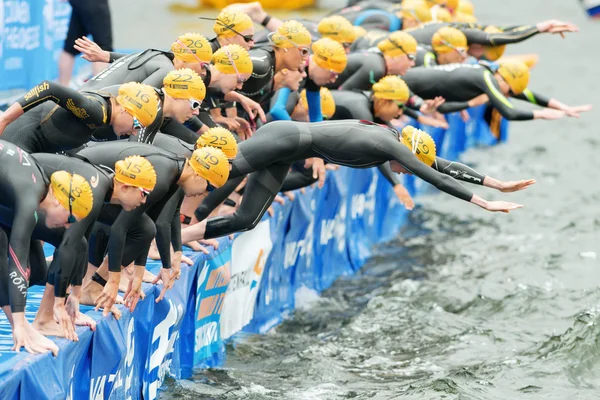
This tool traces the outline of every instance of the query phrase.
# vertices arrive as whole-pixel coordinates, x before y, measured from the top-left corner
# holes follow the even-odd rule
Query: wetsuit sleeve
[[[291,117],[287,110],[287,101],[291,93],[291,89],[284,87],[276,91],[274,98],[274,103],[271,107],[270,112],[269,112],[273,120],[291,120]]]
[[[389,139],[378,143],[376,147],[382,158],[389,160],[396,160],[405,167],[411,173],[436,187],[440,190],[460,199],[470,202],[474,194],[467,189],[450,176],[441,173],[426,165],[416,158],[408,148],[396,140]]]
[[[461,111],[465,109],[469,108],[468,102],[446,102],[439,107],[438,106],[438,111],[443,114]],[[411,91],[411,96],[407,102],[406,107],[416,111],[419,111],[422,106],[426,101]],[[407,113],[411,118],[417,119],[419,115],[417,114],[410,115]],[[407,110],[405,107],[405,114]]]
[[[190,130],[195,133],[199,131],[205,124],[200,120],[199,116],[193,116],[193,117],[186,121],[185,121],[183,125]],[[199,112],[202,113],[202,111]]]
[[[515,109],[513,104],[504,96],[500,90],[497,80],[493,76],[491,72],[486,70],[481,77],[479,84],[483,92],[487,94],[494,108],[496,108],[501,115],[508,120],[530,120],[534,118],[532,111]]]
[[[407,116],[416,120],[418,119],[420,115],[419,114],[418,112],[412,109],[405,107],[403,111],[403,114]]]
[[[479,185],[483,185],[484,175],[482,175],[468,166],[458,162],[450,161],[444,159],[437,156],[432,166],[436,171],[440,172],[453,177],[458,180],[470,183]]]
[[[313,178],[312,168],[304,168],[305,162],[304,160],[293,162],[292,166],[292,170],[288,174],[285,179],[280,190],[281,192],[285,192],[294,190],[309,186],[318,180],[318,178]]]
[[[171,268],[170,250],[172,241],[172,226],[174,223],[179,225],[179,232],[181,233],[180,221],[178,217],[176,222],[174,216],[178,207],[180,196],[177,195],[179,188],[177,187],[173,189],[151,208],[158,210],[158,214],[155,219],[156,231],[156,243],[158,251],[160,255],[163,268]],[[181,235],[178,248],[173,247],[175,251],[181,251]],[[136,265],[142,265],[138,263],[145,260],[136,261]]]
[[[35,196],[30,196],[27,190],[21,190],[22,194],[15,199],[15,213],[9,243],[8,253],[9,257],[8,270],[9,274],[8,277],[9,297],[12,312],[24,312],[26,301],[29,278],[28,258],[32,233],[36,224],[36,211],[39,205],[39,199]],[[18,188],[15,188],[17,193]]]
[[[184,125],[175,120],[171,119],[164,122],[160,129],[160,132],[172,136],[190,144],[194,144],[199,137],[197,133],[188,128]]]
[[[518,99],[523,100],[542,107],[548,107],[549,101],[550,103],[550,98],[537,93],[532,92],[528,87],[520,94],[511,97]]]
[[[158,89],[163,87],[163,81],[165,77],[174,67],[172,66],[169,68],[160,68],[155,71],[143,80],[141,83],[146,84],[153,87]]]
[[[216,127],[218,126],[216,122],[214,121],[212,117],[208,111],[200,111],[200,112],[197,118],[202,124],[207,126],[210,128]],[[187,126],[187,122],[183,125]],[[192,129],[193,131],[193,128],[189,128]]]
[[[116,52],[109,52],[110,56],[109,63],[112,63],[117,60],[128,55],[128,54]]]
[[[398,176],[392,170],[389,161],[378,166],[378,168],[381,173],[389,183],[393,186],[394,186],[401,183]]]
[[[508,28],[502,32],[496,33],[487,33],[480,29],[464,29],[463,31],[467,37],[469,44],[478,44],[490,46],[506,45],[507,44],[519,43],[540,33],[535,25],[526,25],[522,26],[517,26]]]
[[[79,247],[82,240],[90,230],[100,214],[103,204],[102,200],[106,195],[106,190],[100,191],[96,190],[93,192],[94,198],[92,209],[86,218],[70,226],[66,231],[59,246],[60,262],[60,272],[55,274],[54,289],[55,296],[62,298],[66,297],[67,289],[75,277],[80,274],[78,262],[78,254],[81,250]],[[87,254],[87,239],[86,242],[85,254]]]
[[[367,58],[364,64],[342,84],[338,89],[341,90],[369,90],[373,84],[380,80],[385,75],[385,71],[383,67],[374,65],[370,66],[374,62],[367,62],[370,60]]]
[[[183,189],[179,189],[175,196],[177,201],[177,205],[174,213],[172,222],[171,227],[171,243],[175,251],[181,251],[182,249],[181,221],[180,216],[181,206],[185,196]]]
[[[158,181],[153,191],[149,194],[145,203],[130,211],[122,210],[110,228],[110,236],[108,246],[108,266],[110,272],[120,272],[128,232],[130,227],[137,223],[140,217],[154,204],[161,200],[167,193],[169,188],[166,186],[166,182]],[[170,250],[167,259],[163,261],[163,267],[166,260],[170,269]],[[141,265],[145,265],[145,259]],[[163,254],[161,254],[161,259],[163,258]]]
[[[57,104],[64,109],[69,111],[77,118],[83,120],[87,124],[102,124],[107,123],[106,118],[107,113],[102,104],[98,101],[87,97],[82,93],[59,84],[46,80],[39,84],[18,100],[18,102],[25,112],[41,104],[46,101],[51,101]]]

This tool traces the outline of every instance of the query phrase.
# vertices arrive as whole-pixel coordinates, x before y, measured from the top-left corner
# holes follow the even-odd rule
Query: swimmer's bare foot
[[[121,273],[121,277],[119,283],[119,291],[124,293],[127,292],[128,287],[130,279],[130,277],[126,275],[128,274]]]
[[[148,257],[149,258],[153,260],[160,260],[160,255],[158,251],[158,249],[156,245],[156,241],[154,239],[149,250]]]
[[[145,270],[144,275],[142,281],[146,283],[151,283],[155,280],[156,276],[156,275],[147,270]]]
[[[95,321],[90,317],[80,312],[78,312],[77,317],[75,321],[75,325],[80,326],[86,326],[90,327],[91,330],[94,331],[96,330],[96,321]],[[117,311],[118,313],[118,308]]]
[[[51,351],[55,357],[57,356],[59,350],[57,345],[51,340],[46,337],[38,331],[26,320],[25,328],[33,347],[39,349],[43,349],[43,352],[47,351]]]
[[[52,318],[43,320],[40,318],[36,318],[31,326],[36,330],[42,335],[47,336],[66,337],[60,325]]]

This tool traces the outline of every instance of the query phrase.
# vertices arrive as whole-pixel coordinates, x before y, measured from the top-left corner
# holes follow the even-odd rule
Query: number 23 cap
[[[206,146],[216,147],[222,150],[226,157],[230,160],[235,159],[238,149],[237,143],[232,133],[228,130],[220,126],[218,127],[214,127],[209,129],[197,139],[195,147],[197,149]]]
[[[223,151],[217,148],[207,146],[195,150],[190,158],[189,163],[195,173],[209,182],[216,187],[221,187],[227,182],[229,175],[229,163]]]

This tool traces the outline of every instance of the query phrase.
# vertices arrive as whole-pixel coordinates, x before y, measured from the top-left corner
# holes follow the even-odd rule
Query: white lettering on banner
[[[221,338],[225,340],[235,333],[240,331],[252,318],[264,267],[272,247],[270,231],[270,221],[261,221],[253,230],[243,233],[237,237],[232,246],[231,279],[224,301],[220,322]]]
[[[10,57],[5,60],[4,67],[5,70],[15,70],[22,69],[24,65],[23,58],[21,57]],[[1,53],[0,56],[1,58]]]
[[[347,209],[346,203],[344,201],[341,205],[339,210],[334,219],[324,220],[321,221],[321,226],[320,239],[319,243],[323,246],[327,244],[330,240],[336,238],[338,252],[343,252],[345,248],[346,221]]]
[[[215,322],[209,322],[196,330],[195,347],[195,352],[199,352],[202,347],[209,346],[217,341],[218,335],[218,324]]]
[[[26,24],[30,23],[30,7],[28,1],[6,1],[4,4],[6,12],[5,19],[5,24],[12,24],[17,23]]]
[[[40,47],[40,26],[31,26],[27,27],[5,27],[4,31],[5,47],[8,49],[34,50]]]
[[[287,243],[285,247],[284,256],[284,270],[294,266],[297,262],[298,256],[304,256],[309,257],[312,255],[313,243],[313,231],[314,223],[312,219],[306,231],[305,238],[297,241]],[[308,263],[311,260],[307,260]]]
[[[127,393],[131,388],[132,381],[133,375],[133,370],[132,366],[135,353],[134,318],[132,317],[129,322],[127,329],[127,337],[126,344],[127,354],[123,364],[117,373],[115,380],[115,384],[112,389],[113,391],[119,387],[123,386],[123,374],[127,374],[125,380],[125,386],[124,390],[127,399],[131,399],[131,393]]]
[[[351,215],[352,219],[362,218],[366,210],[369,210],[370,212],[368,223],[370,225],[374,225],[374,214],[376,198],[376,190],[378,178],[378,174],[373,174],[373,178],[369,187],[367,193],[363,193],[354,195],[352,197]]]
[[[75,366],[74,364],[71,370],[69,381],[69,388],[66,400],[72,400],[74,399],[73,394],[73,389],[74,379],[73,381],[74,375]]]
[[[174,329],[169,336],[170,329],[180,321],[184,313],[182,305],[175,306],[170,298],[168,301],[169,307],[169,311],[165,319],[156,325],[152,336],[151,345],[158,340],[158,345],[156,349],[149,358],[148,372],[152,371],[158,367],[158,373],[156,379],[150,382],[144,382],[144,386],[148,385],[149,400],[155,399],[159,388],[171,364],[171,360],[165,360],[169,354],[173,352],[175,342],[180,331]]]
[[[90,400],[105,400],[104,391],[105,387],[107,383],[110,383],[114,381],[116,376],[115,374],[109,374],[111,375],[106,375],[91,379],[90,384]]]

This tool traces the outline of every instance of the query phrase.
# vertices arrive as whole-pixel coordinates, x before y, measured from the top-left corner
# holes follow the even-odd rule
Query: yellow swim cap
[[[415,20],[420,23],[424,23],[428,22],[432,20],[432,15],[430,10],[425,3],[421,2],[413,2],[406,5],[403,4],[401,8],[398,10],[397,15],[402,18],[405,19]]]
[[[213,26],[213,30],[217,36],[228,38],[236,36],[236,34],[253,27],[253,23],[250,17],[240,10],[233,9],[226,11],[221,11],[217,17],[214,25]]]
[[[189,164],[197,175],[205,179],[217,188],[223,186],[228,179],[229,175],[229,163],[224,153],[218,148],[207,146],[195,150],[189,160]]]
[[[225,74],[251,74],[253,70],[253,65],[247,50],[236,44],[231,44],[222,47],[214,53],[212,61],[218,71]]]
[[[335,113],[336,108],[334,99],[329,89],[325,87],[321,87],[320,91],[321,107],[321,112],[323,117],[328,119],[332,117]],[[308,109],[308,105],[305,88],[300,95],[300,102],[303,108]]]
[[[466,51],[468,47],[466,35],[461,31],[455,28],[449,27],[443,27],[438,29],[433,36],[431,41],[433,50],[438,53],[447,53],[459,49]]]
[[[497,46],[486,46],[485,48],[484,57],[489,61],[495,61],[499,59],[504,53],[507,45],[499,45]],[[483,30],[487,33],[500,33],[503,31],[494,26],[488,26]]]
[[[362,37],[367,34],[367,33],[366,29],[361,26],[354,26],[355,34],[356,38],[358,38]]]
[[[288,20],[283,23],[273,34],[270,39],[276,47],[284,48],[301,47],[309,47],[312,41],[310,32],[300,23],[294,20]]]
[[[434,9],[434,12],[432,13],[433,19],[433,21],[442,22],[451,22],[452,20],[452,16],[448,9],[439,7],[439,8]]]
[[[148,85],[134,82],[131,82],[120,85],[116,99],[119,104],[131,115],[135,118],[145,127],[150,126],[155,120],[158,113],[159,105],[159,98],[154,88]]]
[[[187,63],[201,62],[204,63],[210,63],[212,56],[212,49],[210,44],[204,36],[196,33],[186,33],[186,34],[179,36],[177,40],[171,45],[171,50],[175,56],[175,58]]]
[[[457,11],[458,11],[465,14],[475,15],[474,8],[474,6],[470,0],[459,0],[459,5],[458,3]]]
[[[150,193],[155,187],[157,178],[155,170],[153,166],[145,157],[139,156],[129,156],[122,160],[117,161],[115,165],[115,180],[123,184],[140,188]]]
[[[501,63],[498,69],[498,73],[506,82],[510,88],[513,94],[517,95],[523,92],[527,88],[529,80],[530,74],[529,68],[527,66],[524,62],[516,60],[510,60]]]
[[[195,145],[196,149],[209,146],[221,149],[225,155],[230,160],[234,160],[237,154],[238,148],[235,138],[231,132],[223,127],[218,126],[209,129],[198,138]]]
[[[353,25],[346,18],[336,15],[334,16],[326,17],[320,21],[317,27],[318,32],[325,38],[329,38],[341,43],[353,43],[357,35]]]
[[[459,0],[425,0],[427,4],[430,8],[435,6],[436,5],[455,11],[458,8]]]
[[[455,12],[452,20],[455,22],[470,23],[477,23],[477,19],[474,15],[461,12],[457,11],[458,12]]]
[[[347,56],[343,47],[340,43],[329,38],[323,38],[316,41],[312,44],[313,58],[316,64],[320,67],[334,72],[339,74],[343,72],[347,64]]]
[[[397,31],[388,35],[387,38],[378,43],[377,47],[383,54],[392,57],[397,57],[409,54],[416,54],[417,50],[417,43],[414,37],[405,32]]]
[[[395,75],[389,75],[382,78],[372,86],[373,91],[373,95],[375,98],[398,101],[404,103],[406,103],[410,97],[410,92],[408,87],[404,80]]]
[[[419,129],[417,129],[412,126],[407,126],[403,128],[400,139],[401,143],[407,146],[418,159],[428,166],[432,166],[435,161],[436,157],[436,146],[434,141],[429,134]]]
[[[50,183],[53,194],[62,207],[67,210],[71,210],[72,214],[79,220],[84,219],[91,212],[93,205],[93,193],[89,184],[85,178],[77,174],[71,174],[66,171],[63,170],[54,172],[51,176]]]
[[[165,93],[176,99],[191,99],[201,101],[205,98],[206,92],[206,87],[201,77],[194,71],[187,68],[170,71],[163,80],[163,85]]]

